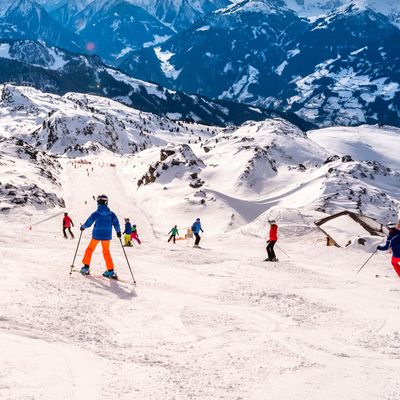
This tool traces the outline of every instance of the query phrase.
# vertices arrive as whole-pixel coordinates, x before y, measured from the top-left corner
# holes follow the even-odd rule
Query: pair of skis
[[[92,277],[97,279],[100,278],[105,280],[114,281],[122,283],[129,285],[136,286],[136,283],[127,281],[119,278],[118,276],[114,278],[108,278],[104,276],[99,274],[93,275],[89,273],[90,274],[83,274],[78,270],[74,268],[73,267],[72,272],[76,273],[80,273],[82,276],[87,277]]]
[[[101,278],[108,279],[113,279],[117,281],[136,286],[136,281],[133,274],[125,249],[122,242],[121,238],[119,236],[119,240],[124,254],[131,274],[133,281],[134,282],[130,282],[124,281],[118,278],[109,278],[101,276],[103,277]],[[79,247],[82,236],[83,230],[81,230],[75,253],[72,264],[71,264],[70,268],[70,272],[69,274],[71,275],[73,271],[77,272],[81,272],[76,270],[74,265]]]

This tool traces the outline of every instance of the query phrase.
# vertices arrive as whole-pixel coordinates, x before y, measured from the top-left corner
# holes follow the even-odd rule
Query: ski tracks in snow
[[[67,208],[77,227],[95,208],[93,197],[103,192],[109,195],[111,208],[121,219],[127,215],[137,221],[143,241],[143,247],[126,248],[139,286],[135,288],[99,277],[104,267],[100,249],[96,250],[92,266],[93,276],[83,277],[78,274],[68,275],[77,240],[62,240],[60,219],[51,219],[27,232],[22,223],[2,236],[7,246],[2,250],[3,262],[13,271],[0,281],[0,350],[6,357],[0,359],[0,390],[12,400],[29,399],[90,399],[193,400],[237,399],[248,400],[303,399],[318,400],[322,398],[391,399],[400,391],[397,383],[399,348],[396,281],[390,278],[381,280],[370,277],[382,272],[387,260],[377,258],[377,268],[370,266],[355,281],[353,265],[359,264],[360,255],[340,249],[328,249],[307,240],[300,242],[283,239],[292,258],[274,264],[261,262],[265,255],[262,241],[251,240],[239,233],[233,235],[208,237],[203,241],[209,251],[187,247],[184,241],[174,245],[158,240],[154,233],[157,229],[146,224],[151,219],[138,208],[127,185],[113,168],[95,167],[88,177],[85,170],[68,166],[65,173]],[[119,243],[114,237],[112,251],[118,274],[126,281],[131,278]],[[77,269],[91,234],[85,231],[76,262]],[[46,388],[46,377],[50,377],[55,384]],[[384,272],[392,277],[389,267]]]

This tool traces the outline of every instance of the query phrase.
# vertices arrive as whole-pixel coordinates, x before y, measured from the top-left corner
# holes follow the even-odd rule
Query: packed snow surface
[[[103,156],[91,160],[89,177],[85,166],[64,161],[64,192],[69,213],[75,223],[76,240],[64,240],[60,231],[62,215],[42,223],[39,222],[57,213],[28,210],[1,216],[4,225],[9,227],[2,235],[1,257],[8,272],[0,282],[1,394],[8,399],[129,399],[133,396],[143,399],[264,399],[267,390],[269,399],[319,399],[323,398],[382,399],[396,398],[399,389],[397,380],[399,356],[398,331],[400,320],[397,310],[399,287],[385,254],[377,256],[361,275],[354,272],[369,254],[362,251],[327,248],[319,235],[281,235],[279,246],[289,254],[290,259],[277,249],[280,264],[263,263],[265,225],[257,237],[236,231],[226,235],[215,230],[212,216],[203,219],[204,235],[201,249],[195,249],[184,240],[174,245],[166,243],[168,230],[176,221],[173,211],[154,223],[144,205],[138,201],[131,183],[118,173],[124,162],[120,157]],[[137,288],[100,277],[105,267],[98,248],[92,263],[92,276],[68,275],[77,242],[78,226],[96,208],[92,196],[102,192],[109,193],[111,207],[122,221],[127,215],[137,224],[143,246],[126,249],[138,284]],[[118,274],[127,282],[131,279],[121,247],[114,236],[112,250]],[[90,238],[90,231],[84,231],[75,266],[79,268],[84,249]],[[189,226],[196,215],[187,213],[186,219]],[[377,280],[374,274],[389,275]],[[29,215],[34,226],[29,230]]]
[[[327,128],[309,132],[308,135],[311,139],[333,153],[350,155],[356,159],[373,161],[377,161],[389,167],[399,170],[400,166],[399,150],[400,148],[400,129],[396,128],[377,129],[376,126],[360,126],[362,127],[336,128]]]
[[[378,253],[358,275],[357,271],[382,239],[370,238],[367,248],[353,244],[347,248],[327,247],[324,235],[312,223],[335,211],[347,209],[363,212],[384,223],[398,214],[400,178],[395,152],[398,133],[390,128],[366,127],[317,131],[306,134],[284,120],[271,120],[225,129],[175,122],[137,111],[100,97],[71,93],[63,97],[16,90],[5,92],[0,107],[0,187],[2,235],[0,253],[4,268],[0,286],[0,398],[10,400],[33,399],[211,400],[386,399],[399,399],[399,281],[390,264],[390,254]],[[78,245],[74,268],[78,270],[92,230],[85,230],[79,242],[79,226],[96,209],[96,195],[107,193],[110,207],[117,215],[122,226],[126,217],[136,224],[142,244],[124,248],[138,285],[134,287],[121,244],[114,233],[111,248],[117,274],[124,282],[110,281],[100,275],[105,269],[99,245],[93,257],[90,277],[69,272]],[[263,262],[270,217],[277,219],[279,234],[276,250],[280,263]],[[200,248],[193,248],[193,240],[183,238],[197,216],[201,218],[204,231]],[[62,217],[65,210],[73,220],[75,240],[62,238]],[[167,244],[169,230],[177,223],[181,240]],[[348,221],[341,221],[334,229],[346,229]],[[35,203],[31,199],[27,187],[35,194]],[[360,230],[351,235],[365,235]]]

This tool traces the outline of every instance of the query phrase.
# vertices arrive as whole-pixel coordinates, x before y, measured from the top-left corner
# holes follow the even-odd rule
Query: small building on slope
[[[314,223],[325,235],[327,239],[327,246],[347,247],[356,238],[362,238],[368,236],[379,236],[384,237],[383,226],[374,219],[367,216],[349,211],[344,211],[319,220]]]

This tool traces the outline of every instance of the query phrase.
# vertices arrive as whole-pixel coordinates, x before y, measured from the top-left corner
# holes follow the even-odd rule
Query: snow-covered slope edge
[[[123,171],[135,181],[138,189],[133,196],[151,209],[156,221],[171,209],[182,224],[188,212],[211,218],[218,229],[226,230],[252,223],[254,227],[264,223],[272,215],[286,221],[300,222],[310,227],[316,218],[344,210],[350,210],[372,216],[383,222],[396,218],[400,203],[400,168],[383,154],[395,144],[400,147],[400,136],[394,137],[390,130],[380,130],[381,156],[374,159],[361,152],[336,151],[320,146],[317,139],[313,140],[293,126],[282,120],[268,120],[261,123],[249,123],[234,129],[227,129],[210,138],[183,146],[168,146],[146,150],[134,157],[132,165],[124,167]],[[356,127],[353,132],[355,139],[358,133]],[[315,137],[320,133],[316,130],[311,136]]]
[[[61,188],[60,176],[62,168],[57,159],[31,146],[19,139],[6,139],[0,135],[0,212],[6,212],[16,207],[23,206],[31,206],[35,209],[43,209],[55,207],[65,207],[64,199],[60,196]]]
[[[43,93],[32,89],[7,85],[2,91],[0,110],[2,136],[21,139],[40,150],[60,156],[81,157],[105,154],[123,156],[124,162],[116,162],[119,172],[128,175],[140,203],[158,210],[159,218],[171,208],[184,220],[188,212],[217,215],[216,223],[225,229],[233,213],[236,217],[236,226],[243,226],[263,215],[278,213],[282,210],[295,210],[303,216],[307,215],[309,224],[320,214],[329,214],[345,209],[367,214],[384,221],[392,219],[396,215],[399,204],[400,170],[395,151],[400,145],[398,131],[390,128],[384,129],[368,127],[337,129],[334,140],[329,139],[329,130],[315,131],[306,134],[285,120],[271,119],[260,122],[249,122],[239,127],[219,128],[171,120],[139,111],[102,97],[72,93],[61,96]],[[377,144],[373,150],[364,143]],[[154,207],[154,202],[161,202],[160,206]]]
[[[0,87],[1,96],[0,101],[1,133],[8,137],[18,137],[28,142],[37,148],[50,153],[60,155],[66,155],[73,157],[99,153],[105,150],[119,154],[132,154],[150,147],[165,145],[170,140],[175,141],[186,140],[191,137],[206,136],[211,136],[218,132],[220,128],[203,126],[195,123],[175,121],[152,114],[139,111],[107,98],[76,93],[68,93],[62,96],[40,92],[32,88],[20,87],[6,85]]]

